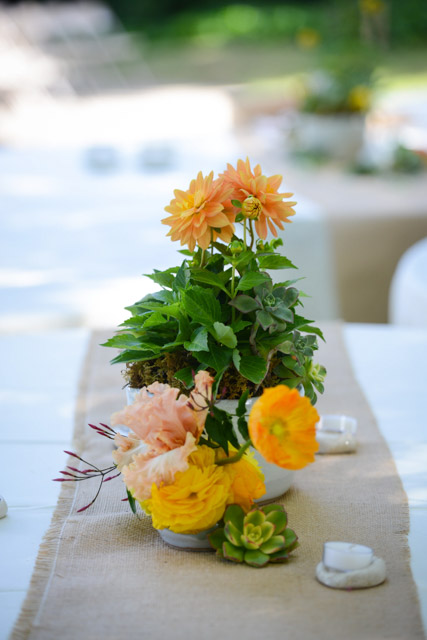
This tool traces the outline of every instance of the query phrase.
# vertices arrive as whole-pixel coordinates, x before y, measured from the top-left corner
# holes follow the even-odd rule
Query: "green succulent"
[[[273,504],[258,508],[253,508],[246,516],[240,505],[230,505],[224,515],[224,527],[215,529],[207,538],[219,557],[238,563],[244,563],[257,568],[265,566],[269,563],[281,563],[288,559],[289,555],[299,544],[295,532],[287,527],[287,515],[282,505]]]

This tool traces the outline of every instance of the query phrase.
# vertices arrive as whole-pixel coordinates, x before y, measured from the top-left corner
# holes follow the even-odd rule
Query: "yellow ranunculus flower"
[[[241,460],[236,463],[228,464],[223,466],[224,470],[230,475],[231,480],[230,495],[228,504],[239,504],[246,513],[251,509],[255,500],[261,498],[266,492],[264,481],[264,477],[260,467],[254,456],[253,452],[247,451]],[[226,456],[221,448],[221,454],[217,457],[222,458]],[[230,451],[230,455],[233,455],[234,451]]]
[[[153,526],[157,529],[167,528],[177,533],[196,533],[213,527],[222,517],[229,500],[232,480],[231,475],[221,466],[215,465],[215,451],[202,444],[189,458],[189,468],[185,471],[176,473],[174,483],[158,487],[153,484],[151,498],[141,503],[142,508],[151,515]]]

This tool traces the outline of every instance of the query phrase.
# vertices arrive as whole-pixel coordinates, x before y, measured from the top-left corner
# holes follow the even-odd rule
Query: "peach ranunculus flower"
[[[120,424],[127,426],[143,441],[153,450],[162,453],[183,445],[185,441],[187,432],[191,432],[197,442],[203,430],[206,412],[196,411],[188,406],[190,400],[184,393],[178,398],[179,390],[156,382],[148,387],[144,387],[136,396],[134,402],[112,415],[111,422],[113,426]],[[207,387],[211,387],[213,380],[207,373],[207,378],[200,373],[196,377],[196,385],[193,393],[207,393]],[[197,380],[199,380],[203,388],[198,387]]]
[[[168,485],[174,482],[175,474],[179,471],[183,472],[187,470],[189,466],[188,459],[191,453],[197,449],[195,437],[188,431],[183,445],[170,450],[164,453],[159,454],[152,450],[146,453],[135,455],[131,464],[122,468],[122,472],[123,478],[128,489],[136,500],[143,501],[150,497],[154,485],[158,487],[164,484]]]
[[[265,389],[261,397],[255,402],[250,413],[248,424],[250,437],[254,446],[264,457],[268,461],[281,467],[293,470],[301,469],[314,460],[314,454],[318,449],[316,438],[315,426],[319,419],[319,415],[306,396],[301,396],[296,389],[291,389],[284,385],[279,385],[273,388]]]
[[[130,464],[135,456],[139,454],[147,452],[147,445],[134,433],[130,432],[127,437],[117,432],[114,438],[114,442],[117,448],[112,453],[112,457],[119,471],[122,471],[124,467]]]
[[[234,222],[235,214],[229,198],[233,189],[231,185],[226,185],[221,179],[213,180],[213,171],[206,177],[199,171],[197,178],[192,180],[187,191],[174,190],[175,197],[165,209],[171,215],[161,221],[172,228],[167,234],[174,241],[180,240],[181,245],[187,245],[193,252],[197,243],[203,249],[207,249],[212,240],[220,239],[226,243],[231,241],[234,231]]]
[[[157,486],[173,482],[176,471],[185,471],[188,467],[188,457],[196,448],[196,444],[203,430],[207,412],[207,403],[211,400],[213,379],[206,371],[200,371],[195,377],[195,387],[189,399],[185,394],[178,397],[179,390],[157,382],[141,390],[137,395],[134,402],[112,416],[111,421],[113,425],[122,424],[127,426],[132,430],[127,437],[117,433],[115,437],[117,448],[113,453],[113,458],[128,488],[137,500],[145,500],[150,496],[153,483]],[[193,410],[189,405],[190,401],[195,406]]]
[[[255,228],[259,238],[266,239],[268,227],[273,235],[277,236],[276,225],[279,229],[283,229],[283,222],[292,222],[287,218],[295,214],[293,207],[297,202],[283,202],[283,199],[291,197],[293,193],[277,193],[282,181],[282,176],[278,175],[267,177],[263,175],[260,165],[256,165],[252,172],[248,157],[245,162],[239,158],[236,169],[231,165],[227,163],[227,170],[219,176],[224,182],[224,184],[233,188],[232,198],[242,202],[242,210],[246,217],[253,218],[257,215],[255,222]]]

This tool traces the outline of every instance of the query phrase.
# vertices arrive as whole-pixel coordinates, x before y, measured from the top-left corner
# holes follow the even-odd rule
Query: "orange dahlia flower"
[[[220,175],[225,185],[232,187],[232,199],[237,199],[243,203],[243,210],[245,210],[245,200],[250,197],[251,209],[254,209],[254,198],[259,201],[258,207],[259,213],[254,225],[259,238],[266,239],[268,227],[273,235],[277,236],[277,228],[283,229],[283,222],[291,222],[287,217],[295,214],[293,207],[297,202],[283,202],[283,199],[291,197],[293,193],[277,193],[282,180],[282,175],[276,175],[269,177],[262,175],[261,165],[256,165],[252,172],[248,157],[245,162],[239,158],[236,169],[228,163],[226,172]]]
[[[315,437],[315,426],[319,419],[319,415],[307,397],[301,396],[297,390],[292,390],[283,384],[273,388],[265,389],[262,396],[255,403],[250,413],[248,426],[250,436],[254,446],[264,457],[268,461],[281,467],[293,470],[301,469],[314,460],[314,454],[318,449],[318,444]]]
[[[161,222],[172,227],[168,233],[173,241],[180,240],[181,245],[188,245],[190,250],[194,251],[196,244],[206,250],[212,240],[219,238],[228,244],[231,240],[234,232],[234,221],[235,215],[234,210],[229,199],[233,188],[220,180],[213,180],[213,171],[206,177],[199,171],[197,178],[192,180],[187,191],[174,190],[175,197],[164,210],[172,214]]]

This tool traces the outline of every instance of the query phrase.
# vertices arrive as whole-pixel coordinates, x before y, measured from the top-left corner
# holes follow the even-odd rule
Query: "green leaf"
[[[233,351],[232,357],[233,363],[237,370],[239,371],[240,368],[241,356],[240,352],[235,348]]]
[[[126,349],[121,353],[117,356],[111,360],[111,364],[121,363],[136,362],[153,359],[157,354],[152,351],[140,351],[130,350]]]
[[[128,489],[126,489],[129,505],[133,513],[136,514],[136,502],[133,496]]]
[[[160,325],[160,324],[164,324],[169,322],[169,320],[162,315],[162,313],[156,311],[151,314],[147,319],[144,325],[145,330],[146,329],[150,327],[156,327]],[[176,324],[175,322],[175,326],[177,326]]]
[[[218,275],[207,270],[201,269],[191,269],[191,276],[192,280],[199,282],[205,283],[218,288],[225,292],[229,297],[232,297],[230,293],[224,285]]]
[[[206,327],[198,327],[193,333],[189,342],[184,342],[184,346],[186,350],[191,352],[200,351],[208,351],[208,332]]]
[[[260,269],[276,269],[297,268],[289,259],[283,256],[276,254],[270,254],[268,255],[260,256],[258,259]]]
[[[283,508],[279,509],[274,508],[269,511],[266,510],[266,507],[264,507],[263,510],[266,515],[266,519],[270,522],[275,525],[275,533],[279,534],[286,529],[287,523],[287,515]],[[276,504],[271,506],[276,507]]]
[[[249,565],[253,567],[260,568],[268,564],[269,560],[270,559],[268,555],[259,550],[247,550],[244,554],[244,562]]]
[[[231,324],[231,326],[235,334],[241,331],[247,327],[252,325],[253,324],[249,321],[243,320],[244,319],[240,319],[236,322]]]
[[[279,320],[292,323],[294,318],[294,315],[292,311],[286,307],[282,302],[277,305],[272,307],[269,306],[265,308],[270,314]]]
[[[274,553],[269,556],[270,560],[270,563],[282,563],[286,561],[289,557],[289,551],[285,549],[282,549]]]
[[[224,324],[220,322],[215,322],[213,325],[213,330],[210,331],[217,341],[229,348],[234,349],[237,344],[237,339],[231,327]]]
[[[209,542],[214,549],[217,549],[222,548],[223,543],[226,541],[223,528],[216,528],[207,536],[209,541]]]
[[[208,413],[205,422],[205,429],[211,439],[222,447],[228,456],[229,446],[229,441],[235,448],[239,449],[239,444],[233,430],[233,427],[231,417],[227,412],[221,410],[213,406],[213,410]]]
[[[172,273],[164,272],[155,270],[153,274],[144,274],[149,278],[161,286],[172,290],[173,283],[175,278]]]
[[[246,516],[245,521],[245,525],[250,524],[254,525],[255,526],[259,526],[263,524],[265,520],[264,513],[260,510],[255,508],[250,511],[249,512]]]
[[[174,281],[172,287],[175,292],[177,292],[181,290],[185,290],[190,280],[190,270],[187,262],[184,260],[177,273]]]
[[[224,346],[218,345],[211,340],[208,344],[209,348],[209,352],[194,352],[194,357],[201,363],[206,366],[211,367],[217,372],[221,372],[227,368],[231,361],[232,357],[232,350]]]
[[[322,331],[318,328],[313,326],[304,325],[299,327],[300,332],[315,334],[320,337],[324,342],[326,340],[325,339]]]
[[[246,402],[248,398],[249,394],[249,390],[246,390],[241,396],[238,402],[238,405],[236,411],[236,415],[240,417],[240,416],[244,416],[246,413]]]
[[[194,384],[193,377],[192,375],[193,371],[192,367],[187,367],[177,371],[174,376],[174,378],[184,383],[184,384],[187,388],[191,388]]]
[[[237,423],[238,429],[241,435],[245,441],[249,439],[248,427],[248,423],[246,417],[247,416],[240,416],[238,419]]]
[[[224,514],[224,522],[226,523],[230,522],[238,529],[242,531],[245,514],[241,506],[236,504],[228,506]]]
[[[127,349],[132,348],[140,350],[147,349],[147,345],[143,346],[140,338],[128,333],[124,333],[122,334],[118,334],[114,336],[101,345],[102,346],[115,348],[122,349]],[[157,349],[157,345],[149,345],[150,350],[153,347]]]
[[[221,320],[221,310],[220,305],[212,290],[198,286],[194,286],[183,293],[183,302],[185,310],[191,318],[201,324],[210,325],[214,322]]]
[[[240,208],[242,207],[242,203],[238,200],[236,199],[232,199],[231,202],[232,203],[234,207]]]
[[[273,317],[264,309],[257,312],[256,315],[257,322],[261,325],[262,329],[267,330],[271,325],[275,324],[275,321]]]
[[[294,547],[294,546],[298,539],[295,533],[292,529],[287,528],[283,533],[282,535],[284,536],[286,548],[288,549],[290,547]]]
[[[239,371],[243,376],[256,384],[260,384],[264,378],[266,374],[266,363],[264,359],[258,356],[242,356],[239,367]]]
[[[244,553],[245,553],[243,548],[236,547],[227,541],[223,543],[222,549],[224,558],[233,562],[242,563],[244,558]]]
[[[270,275],[254,271],[256,272],[248,272],[243,275],[239,282],[236,290],[246,291],[251,289],[257,286],[270,279]]]
[[[224,530],[224,534],[229,542],[237,547],[241,546],[241,530],[232,523],[233,522],[228,521],[225,525]]]
[[[276,535],[271,537],[271,538],[261,545],[260,550],[265,553],[270,555],[276,552],[285,548],[285,541],[283,537],[284,536]]]
[[[178,250],[178,252],[185,256],[192,257],[194,253],[188,250],[184,249],[182,250]]]
[[[229,304],[235,307],[239,311],[243,313],[247,313],[261,308],[261,306],[259,302],[250,296],[246,295],[239,295],[229,302]]]

